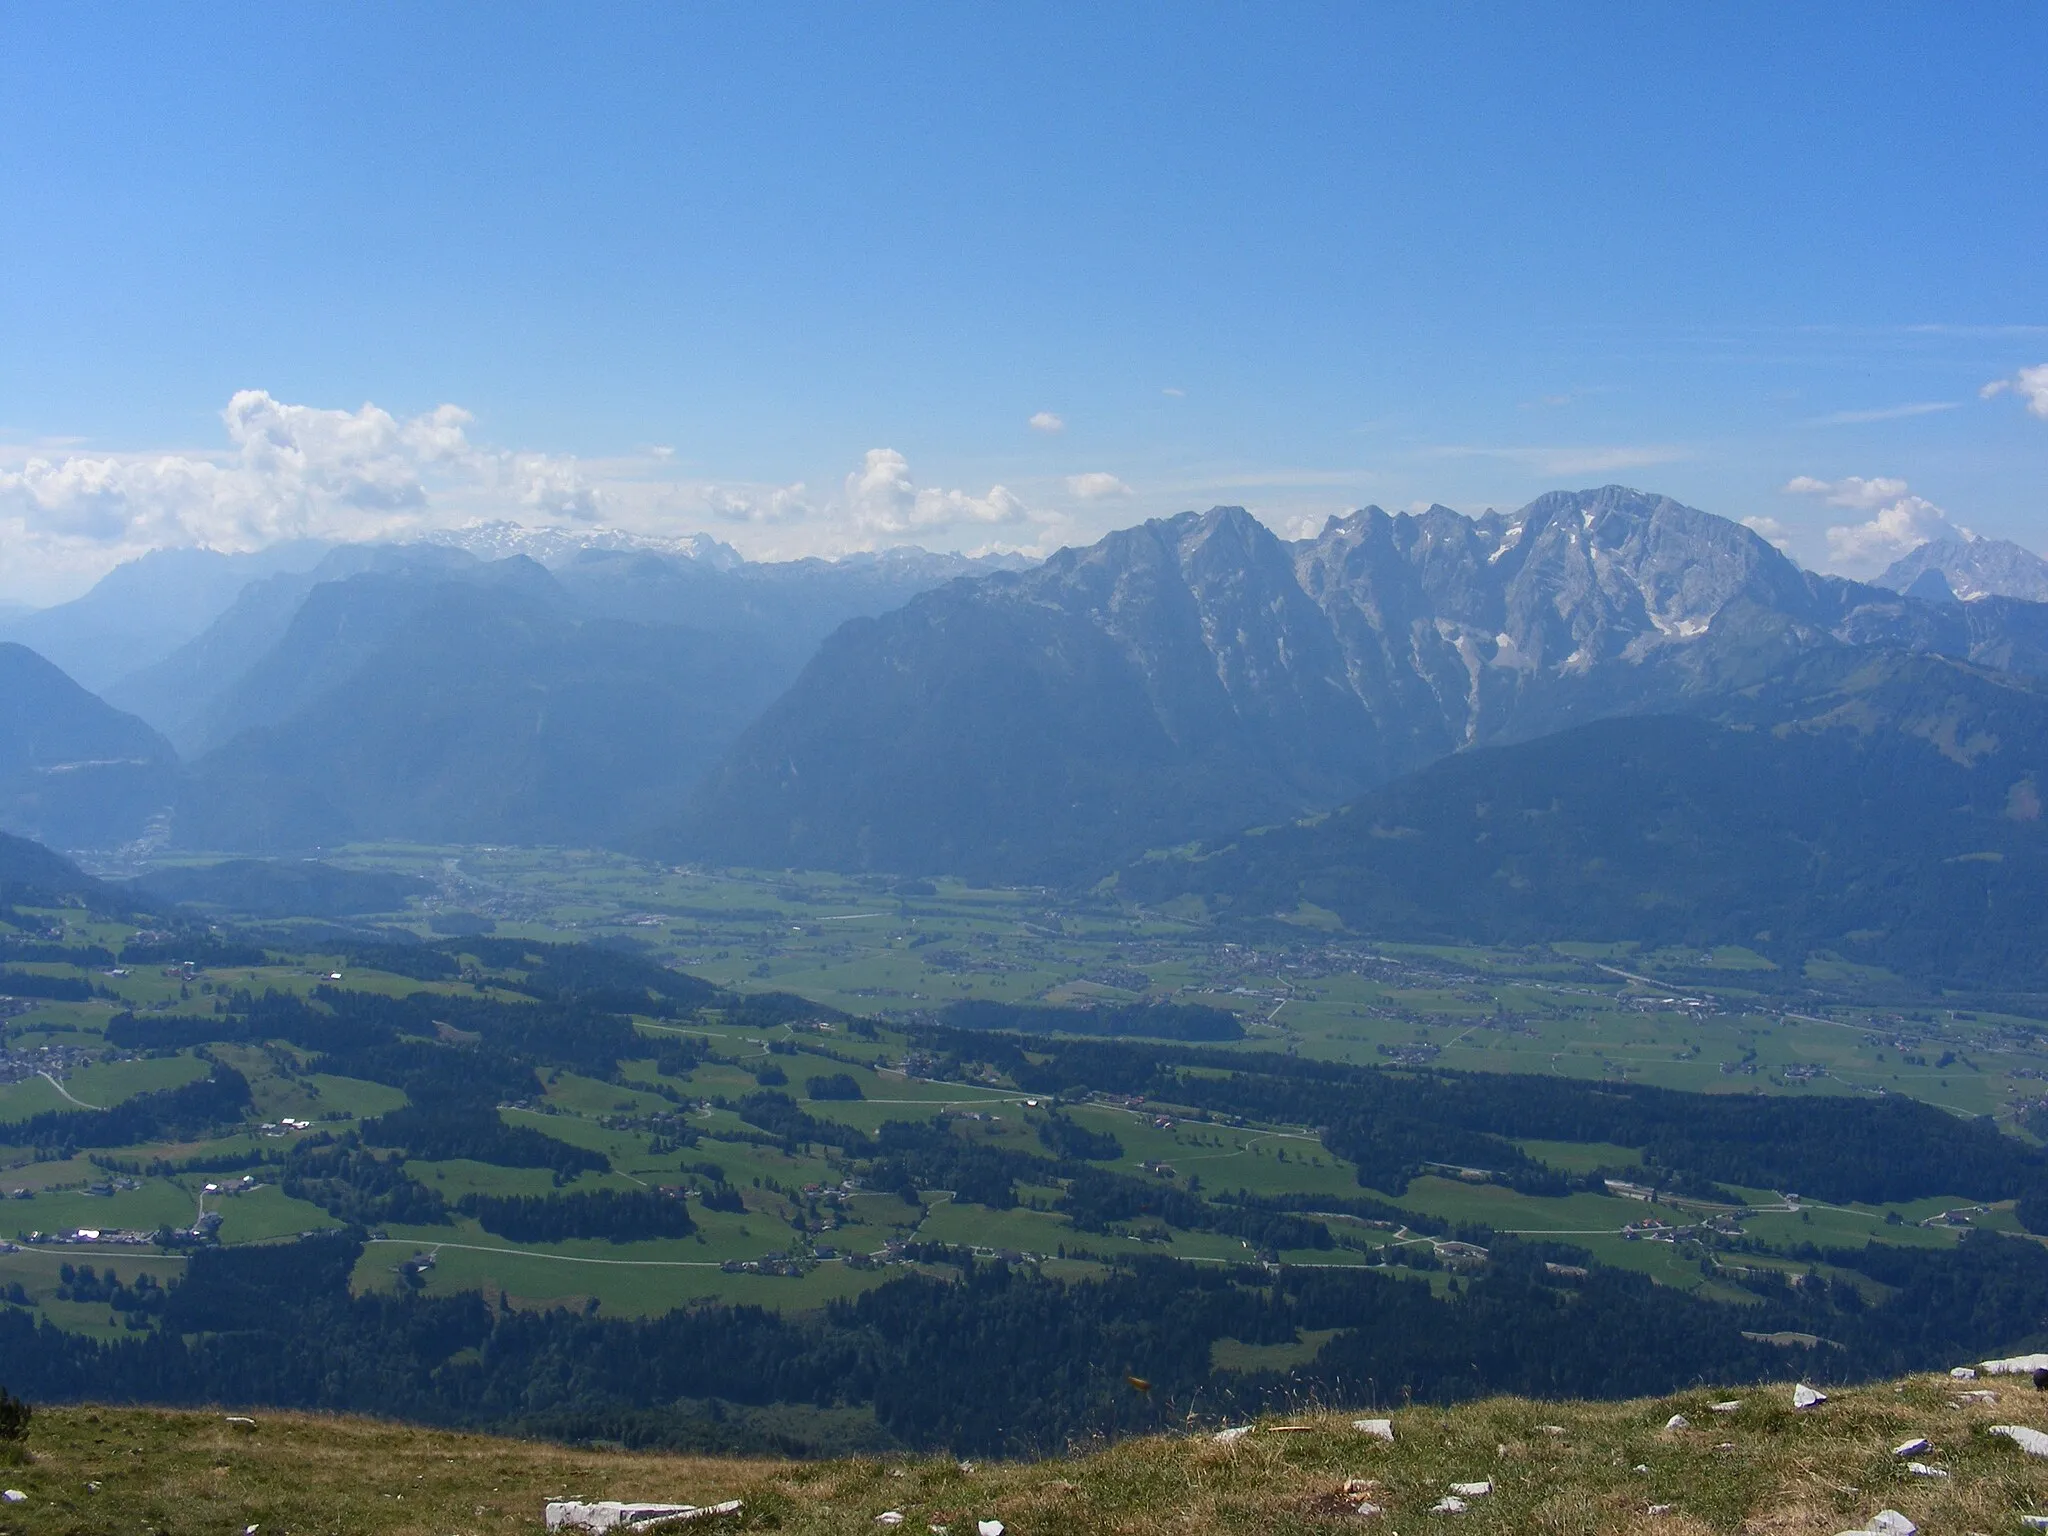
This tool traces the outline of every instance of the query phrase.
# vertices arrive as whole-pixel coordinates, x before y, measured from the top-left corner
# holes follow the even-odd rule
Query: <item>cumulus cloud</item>
[[[1990,381],[1979,390],[1980,398],[1987,399],[1993,398],[2010,390],[2019,395],[2030,414],[2048,420],[2048,363],[2020,369],[2015,375]]]
[[[1906,481],[1891,477],[1851,477],[1830,481],[1799,475],[1783,488],[1789,493],[1820,497],[1829,505],[1872,514],[1864,521],[1830,526],[1826,531],[1830,568],[1847,575],[1874,575],[1908,552],[1935,539],[1958,535],[1970,537],[1969,531],[1951,522],[1943,508],[1911,492]]]
[[[1064,419],[1054,412],[1042,410],[1029,417],[1028,424],[1033,430],[1054,435],[1064,430],[1065,424]]]
[[[1067,477],[1066,486],[1070,494],[1081,500],[1091,501],[1132,495],[1131,488],[1114,474],[1099,471],[1078,474]]]
[[[702,492],[702,505],[708,514],[721,522],[762,526],[784,526],[802,523],[814,517],[816,510],[802,481],[783,486],[751,487],[711,486]]]
[[[1771,517],[1759,515],[1742,518],[1742,524],[1781,550],[1787,547],[1791,538],[1791,531],[1786,525]]]
[[[222,413],[227,449],[195,452],[28,454],[0,467],[0,545],[12,557],[62,566],[90,563],[97,557],[158,547],[199,545],[242,551],[292,537],[356,538],[387,536],[422,524],[437,482],[500,483],[520,503],[567,512],[595,512],[594,494],[557,463],[539,457],[513,458],[482,453],[468,440],[469,413],[449,404],[404,421],[370,403],[353,412],[288,404],[259,389],[237,392]]]
[[[888,537],[964,525],[1002,526],[1025,523],[1029,518],[1025,505],[1002,485],[994,485],[985,496],[978,497],[964,491],[921,488],[915,484],[906,458],[893,448],[868,449],[860,467],[845,479],[845,503],[855,527]]]
[[[713,483],[684,477],[666,446],[608,460],[504,449],[476,442],[470,413],[448,404],[406,419],[370,403],[349,411],[296,404],[251,389],[235,394],[221,414],[224,441],[211,449],[107,453],[70,448],[0,449],[0,594],[53,602],[73,594],[122,560],[162,547],[206,547],[236,553],[299,537],[341,542],[411,539],[480,522],[512,520],[530,527],[605,528],[667,538],[714,528],[744,539],[751,554],[768,558],[845,553],[907,538],[985,546],[1028,524],[1027,542],[1042,542],[1064,518],[1055,512],[1035,513],[1000,483],[981,493],[919,485],[901,452],[871,449],[836,496],[814,497],[804,484]],[[1121,483],[1104,475],[1075,477],[1074,494],[1087,500],[1123,494]]]
[[[1909,485],[1902,479],[1887,477],[1868,478],[1851,476],[1833,482],[1807,476],[1796,476],[1783,487],[1786,493],[1821,496],[1831,505],[1861,510],[1872,510],[1907,495]]]

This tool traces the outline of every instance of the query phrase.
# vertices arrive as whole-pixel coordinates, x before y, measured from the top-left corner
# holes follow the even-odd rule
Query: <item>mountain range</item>
[[[88,688],[100,691],[132,671],[158,660],[203,631],[232,602],[248,582],[274,573],[310,568],[328,547],[313,541],[291,541],[255,553],[227,554],[205,549],[158,549],[117,567],[81,597],[56,606],[0,616],[0,639],[27,645]]]
[[[207,593],[210,620],[175,646],[134,646],[138,668],[93,695],[25,646],[6,647],[0,665],[20,677],[0,712],[0,824],[70,848],[106,848],[138,840],[232,851],[293,851],[366,837],[615,844],[668,820],[743,725],[790,683],[822,637],[849,617],[883,611],[940,582],[1018,564],[902,549],[844,560],[751,564],[708,539],[674,548],[604,534],[513,537],[529,531],[489,525],[431,543],[340,547],[242,576],[234,594]],[[153,584],[185,582],[186,565],[149,556],[55,614],[81,634],[118,611],[124,593],[145,613],[176,607]]]
[[[1612,487],[1547,495],[1512,514],[1358,512],[1290,543],[1237,507],[1149,522],[1021,572],[950,584],[832,635],[793,686],[741,735],[662,846],[678,854],[738,864],[961,872],[992,880],[1063,881],[1086,878],[1145,851],[1323,810],[1456,751],[1536,737],[1599,717],[1713,709],[1818,657],[1839,669],[1872,652],[1940,655],[2027,677],[2048,673],[2048,606],[2005,598],[1943,604],[1805,571],[1745,527],[1657,496]]]
[[[1115,886],[1127,896],[1261,921],[1309,907],[1369,931],[1510,941],[1560,935],[1828,949],[1941,976],[2035,967],[2031,914],[2048,891],[2037,778],[2048,746],[2048,606],[1971,586],[2025,575],[2015,556],[1966,540],[1869,585],[1806,572],[1746,527],[1655,495],[1615,486],[1546,495],[1513,513],[1359,511],[1289,542],[1237,507],[1154,520],[1034,564],[899,551],[832,562],[750,563],[709,540],[675,548],[485,526],[451,542],[339,548],[246,578],[201,630],[95,695],[23,645],[0,645],[0,825],[65,848],[146,845],[270,856],[371,839],[603,845],[676,860]],[[236,889],[271,876],[238,866]]]

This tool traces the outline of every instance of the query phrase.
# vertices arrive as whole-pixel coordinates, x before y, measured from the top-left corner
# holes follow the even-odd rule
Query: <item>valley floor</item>
[[[1733,1411],[1713,1412],[1714,1390],[1624,1403],[1558,1403],[1501,1397],[1456,1408],[1394,1410],[1391,1446],[1354,1430],[1347,1412],[1266,1421],[1236,1443],[1162,1433],[1046,1461],[962,1464],[943,1458],[875,1458],[805,1463],[646,1455],[445,1433],[366,1420],[261,1412],[239,1425],[224,1414],[99,1407],[54,1408],[37,1413],[24,1460],[0,1450],[0,1483],[27,1496],[0,1508],[3,1536],[115,1532],[426,1536],[539,1531],[546,1500],[566,1496],[706,1504],[739,1497],[743,1513],[711,1524],[673,1527],[711,1534],[774,1530],[793,1536],[868,1536],[886,1511],[900,1512],[899,1531],[971,1533],[977,1521],[1000,1520],[1010,1536],[1349,1530],[1580,1533],[1770,1532],[1772,1536],[1819,1536],[1861,1527],[1883,1508],[1901,1511],[1927,1533],[2019,1531],[2019,1515],[2048,1509],[2048,1462],[1987,1431],[1995,1423],[2048,1428],[2048,1399],[2014,1377],[1967,1383],[1924,1376],[1836,1392],[1818,1409],[1794,1413],[1788,1384],[1746,1390]],[[1462,1514],[1431,1512],[1453,1483],[1492,1483]],[[1893,1448],[1923,1436],[1931,1446],[1908,1458]],[[1915,1475],[1909,1460],[1950,1475]],[[1361,1520],[1361,1500],[1382,1512]],[[1666,1428],[1674,1412],[1692,1427]]]

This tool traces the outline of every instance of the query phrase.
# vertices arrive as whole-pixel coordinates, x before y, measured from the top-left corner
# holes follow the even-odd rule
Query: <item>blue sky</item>
[[[189,541],[243,548],[289,534],[359,537],[484,515],[714,533],[759,554],[895,543],[1042,548],[1181,507],[1240,501],[1288,532],[1364,502],[1516,505],[1546,488],[1626,481],[1763,525],[1808,563],[1860,571],[1947,521],[2048,547],[2048,364],[2048,11],[2038,6],[523,6],[119,6],[0,10],[0,186],[0,596],[59,597],[136,548]]]

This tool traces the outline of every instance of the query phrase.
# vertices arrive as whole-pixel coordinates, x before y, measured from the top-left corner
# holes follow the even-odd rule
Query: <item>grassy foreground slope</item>
[[[0,1454],[0,1480],[28,1498],[0,1508],[0,1533],[313,1533],[437,1536],[540,1530],[544,1501],[559,1496],[704,1503],[743,1498],[742,1514],[690,1530],[868,1536],[884,1511],[900,1511],[903,1531],[971,1531],[975,1520],[1000,1519],[1011,1536],[1323,1530],[1596,1533],[1764,1532],[1792,1536],[1857,1529],[1882,1508],[1901,1510],[1928,1533],[2019,1530],[2018,1515],[2048,1508],[2048,1463],[1987,1432],[1998,1422],[2048,1428],[2048,1399],[2011,1380],[1965,1384],[1927,1375],[1838,1392],[1819,1409],[1795,1414],[1787,1385],[1748,1390],[1735,1412],[1713,1413],[1716,1391],[1598,1405],[1497,1398],[1455,1408],[1395,1410],[1392,1446],[1352,1430],[1348,1412],[1267,1421],[1234,1445],[1197,1437],[1145,1437],[1055,1460],[981,1464],[907,1458],[790,1462],[614,1453],[416,1429],[359,1419],[261,1413],[241,1426],[218,1414],[72,1406],[38,1414],[24,1460]],[[1461,1515],[1430,1512],[1454,1481],[1494,1484]],[[1914,1459],[1951,1475],[1916,1476],[1893,1448],[1917,1436],[1932,1443]],[[1968,1401],[1961,1391],[1987,1385],[1999,1401]],[[1368,1523],[1355,1510],[1360,1497],[1383,1512]],[[1675,1412],[1694,1427],[1665,1428]]]

